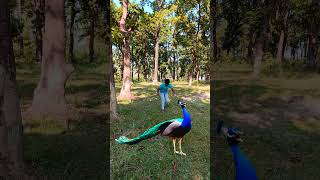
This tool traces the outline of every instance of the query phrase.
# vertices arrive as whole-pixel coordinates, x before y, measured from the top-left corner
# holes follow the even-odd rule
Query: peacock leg
[[[181,144],[182,140],[182,138],[180,138],[179,141],[179,148],[180,150],[179,154],[187,156],[186,155],[186,154],[182,152]]]
[[[174,153],[180,154],[178,153],[180,152],[176,151],[176,145],[175,147],[176,139],[175,138],[172,139],[173,141]]]

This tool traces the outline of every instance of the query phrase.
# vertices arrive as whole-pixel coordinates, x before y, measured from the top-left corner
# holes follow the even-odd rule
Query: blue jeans
[[[160,93],[161,101],[162,102],[161,105],[162,110],[164,110],[164,107],[166,103],[167,105],[169,101],[168,96],[168,92],[164,93]]]

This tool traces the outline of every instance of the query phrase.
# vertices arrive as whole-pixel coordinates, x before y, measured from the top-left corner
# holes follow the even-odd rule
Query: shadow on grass
[[[50,180],[61,179],[73,179],[77,180],[82,179],[105,179],[107,175],[106,172],[106,162],[104,161],[106,154],[106,124],[105,117],[98,116],[90,120],[83,119],[79,121],[74,121],[70,124],[71,129],[67,131],[63,131],[59,133],[46,134],[29,132],[24,135],[24,151],[26,159],[25,160],[34,170],[39,179],[46,179]],[[32,128],[28,126],[33,126],[33,128],[41,128],[39,124],[32,123],[30,124],[26,123],[25,128]]]

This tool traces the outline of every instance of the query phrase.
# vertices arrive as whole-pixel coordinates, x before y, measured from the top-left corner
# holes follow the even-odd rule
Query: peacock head
[[[186,107],[186,103],[182,102],[183,101],[178,100],[178,106],[179,104],[182,108]]]
[[[242,132],[235,128],[228,128],[224,127],[224,122],[222,121],[218,121],[217,123],[216,132],[218,135],[222,134],[226,136],[227,138],[228,143],[232,145],[233,144],[238,144],[243,141],[240,136],[242,134],[243,134]]]

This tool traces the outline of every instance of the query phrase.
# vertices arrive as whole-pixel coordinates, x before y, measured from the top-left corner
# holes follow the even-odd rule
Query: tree
[[[75,68],[70,64],[66,64],[65,59],[65,27],[64,4],[64,0],[55,0],[57,1],[46,0],[45,5],[46,9],[45,14],[45,26],[43,48],[43,59],[41,63],[41,73],[39,83],[34,91],[34,95],[31,108],[30,109],[31,114],[36,115],[42,117],[48,115],[53,116],[57,116],[67,118],[69,114],[68,111],[69,109],[65,97],[65,85],[67,80]]]
[[[9,179],[26,179],[25,174],[23,158],[22,139],[23,130],[22,129],[22,122],[19,98],[17,90],[16,76],[15,61],[13,50],[12,35],[10,31],[10,10],[8,4],[8,0],[0,1],[0,71],[0,158],[0,178]]]
[[[102,5],[104,12],[104,24],[106,31],[105,37],[107,56],[106,58],[107,62],[107,86],[109,91],[108,92],[108,97],[107,101],[111,103],[109,103],[110,109],[110,117],[113,119],[118,117],[117,110],[117,103],[115,85],[114,74],[113,65],[112,46],[112,33],[111,29],[112,25],[111,20],[111,12],[110,5],[109,1],[105,2],[106,1],[102,1],[101,5]]]
[[[32,21],[33,24],[35,29],[34,32],[35,36],[36,54],[36,61],[38,62],[42,61],[42,57],[43,53],[42,51],[43,45],[43,30],[45,18],[44,15],[44,8],[45,4],[44,0],[34,0],[33,2],[32,0],[33,6],[34,19]]]
[[[78,12],[80,12],[76,9],[75,4],[76,6],[76,0],[71,0],[69,1],[70,7],[70,19],[71,17],[70,21],[69,36],[69,61],[70,59],[71,63],[75,63],[74,56],[74,28],[75,18]]]
[[[126,24],[126,20],[128,15],[128,11],[129,1],[127,0],[122,0],[122,5],[123,13],[121,19],[119,23],[119,27],[124,37],[123,38],[123,49],[124,53],[123,62],[124,67],[123,68],[123,82],[119,97],[121,99],[132,99],[133,97],[132,93],[131,92],[131,81],[132,83],[131,76],[131,59],[130,40],[130,35],[131,29],[130,27],[127,31]]]
[[[319,11],[320,7],[320,2],[317,0],[312,0],[312,1],[309,7],[309,15],[310,19],[308,21],[307,31],[308,41],[307,61],[307,67],[311,69],[315,69],[316,67],[317,55],[318,51],[319,37],[320,26],[319,19],[320,15]]]
[[[164,19],[160,19],[159,20],[157,23],[155,34],[155,47],[154,64],[154,69],[153,84],[157,84],[158,82],[158,75],[159,57],[159,50],[160,36],[160,31],[163,23],[160,21]],[[156,12],[160,14],[161,13],[160,10],[162,7],[164,1],[162,0],[158,0],[154,2],[158,3],[154,6],[157,6],[156,11]]]
[[[216,36],[217,16],[217,0],[211,0],[210,3],[210,57],[211,61],[216,62],[217,60],[217,40]]]
[[[262,60],[264,53],[265,46],[267,43],[268,34],[266,34],[271,32],[269,32],[270,18],[270,11],[272,11],[272,3],[268,1],[263,1],[265,2],[262,2],[259,8],[256,9],[261,12],[256,14],[259,18],[260,19],[259,26],[259,30],[257,31],[255,43],[255,53],[254,62],[253,73],[253,77],[257,77],[261,72],[262,68]]]
[[[289,6],[287,1],[279,1],[278,8],[276,13],[276,17],[279,22],[278,25],[279,23],[280,34],[277,46],[276,60],[279,65],[280,69],[281,72],[282,70],[281,66],[282,62],[283,54],[283,50],[285,47],[285,40],[287,29],[287,21],[289,13]]]

